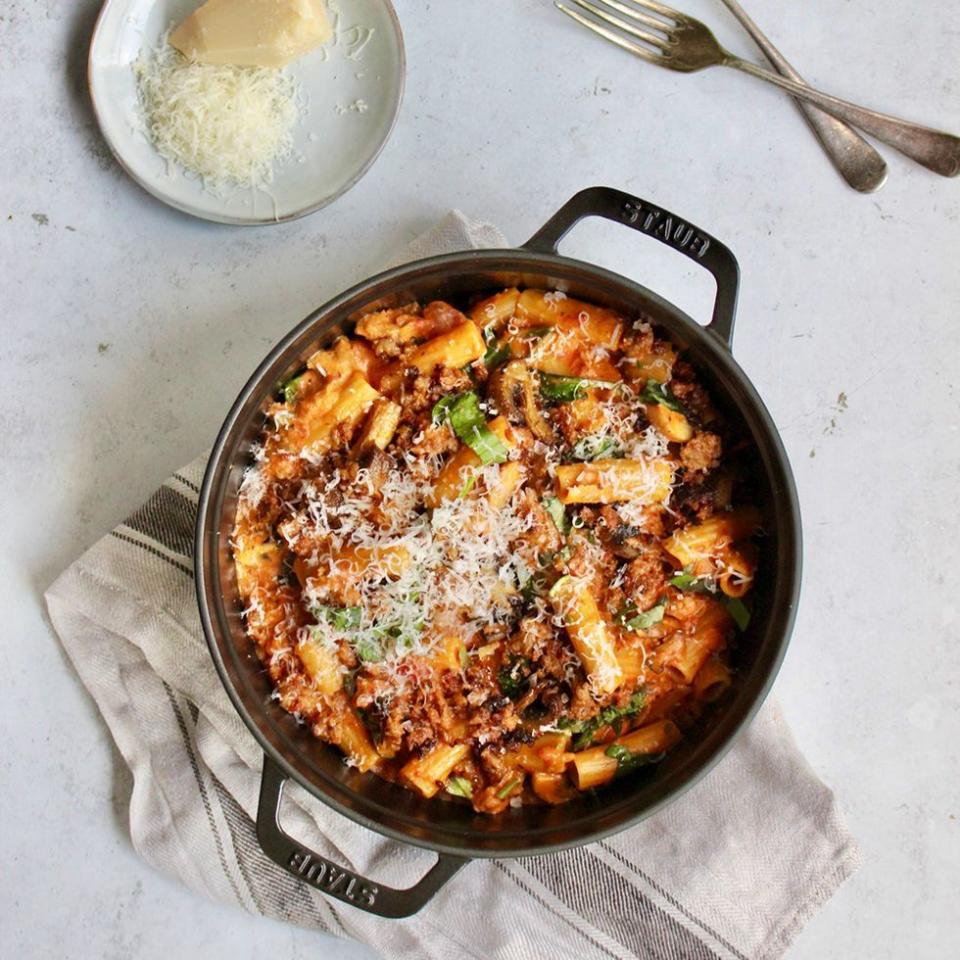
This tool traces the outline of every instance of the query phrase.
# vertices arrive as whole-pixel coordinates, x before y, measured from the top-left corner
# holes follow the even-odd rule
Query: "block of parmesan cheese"
[[[204,63],[244,66],[283,67],[329,40],[333,34],[322,0],[209,0],[177,26],[170,36],[170,43],[188,58]]]

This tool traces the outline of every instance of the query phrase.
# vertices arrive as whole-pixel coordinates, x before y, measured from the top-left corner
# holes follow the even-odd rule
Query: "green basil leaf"
[[[566,534],[570,528],[570,524],[566,514],[564,505],[560,502],[558,498],[552,496],[543,498],[542,505],[558,530],[562,534]]]
[[[359,659],[364,662],[381,662],[384,658],[384,653],[382,647],[377,641],[366,638],[361,638],[355,643],[354,648]]]
[[[617,776],[627,773],[639,767],[658,762],[664,758],[665,753],[653,754],[646,754],[634,753],[621,744],[613,743],[604,751],[607,756],[617,759]]]
[[[599,380],[540,373],[540,395],[543,400],[557,402],[571,402],[584,396],[587,389],[594,387],[611,388],[616,384]]]
[[[303,374],[301,374],[291,378],[282,384],[280,389],[285,403],[290,405],[295,401],[301,385]]]
[[[648,610],[634,614],[628,607],[621,611],[618,616],[622,626],[631,631],[646,630],[663,620],[667,603],[666,597]]]
[[[751,618],[751,614],[749,608],[738,598],[726,598],[723,602],[727,610],[730,614],[740,631],[746,630]]]
[[[647,380],[646,384],[639,398],[650,404],[660,404],[676,412],[686,415],[688,410],[667,386],[651,378]]]
[[[448,418],[451,408],[455,405],[463,394],[451,394],[441,398],[432,409],[432,420],[434,424],[441,424]]]
[[[633,756],[630,750],[621,744],[615,743],[611,743],[604,752],[606,756],[616,759],[619,765],[630,760]]]
[[[476,453],[484,465],[505,462],[508,458],[509,451],[503,441],[490,430],[479,404],[479,400],[475,392],[471,391],[458,396],[445,410],[455,434]]]
[[[472,784],[468,779],[458,776],[450,776],[445,785],[445,791],[449,794],[467,799],[472,799]]]
[[[483,358],[483,362],[489,371],[497,368],[507,361],[511,356],[511,349],[509,344],[503,344],[493,341],[489,345],[487,350]]]
[[[456,499],[462,499],[466,497],[476,484],[478,473],[473,473],[465,482],[458,494]]]
[[[642,688],[634,692],[627,704],[620,708],[611,706],[604,709],[595,717],[585,721],[577,721],[565,718],[557,722],[557,726],[563,729],[570,729],[575,735],[572,746],[574,750],[580,750],[590,746],[597,732],[605,726],[615,727],[618,731],[626,718],[640,713],[645,707],[647,700],[646,690]]]
[[[618,444],[612,437],[595,435],[581,438],[573,446],[571,454],[574,460],[583,461],[589,461],[611,456],[617,452]]]
[[[362,609],[359,605],[350,607],[335,609],[332,618],[333,625],[337,628],[345,630],[358,628],[361,624],[362,618]]]
[[[522,331],[520,335],[522,339],[538,339],[550,333],[554,328],[548,325],[528,328]]]
[[[361,624],[362,618],[362,608],[358,606],[347,607],[343,608],[323,605],[310,608],[311,614],[318,620],[323,619],[339,630],[349,630],[358,628]]]
[[[706,576],[695,576],[687,570],[674,576],[667,582],[671,585],[684,592],[701,593],[716,593],[716,584],[712,577]]]
[[[512,655],[505,666],[498,673],[498,682],[502,691],[507,697],[514,699],[522,695],[529,686],[529,678],[532,672],[532,664],[527,658],[516,655]]]
[[[516,787],[522,783],[522,778],[517,778],[510,781],[496,792],[496,797],[499,799],[505,799]]]

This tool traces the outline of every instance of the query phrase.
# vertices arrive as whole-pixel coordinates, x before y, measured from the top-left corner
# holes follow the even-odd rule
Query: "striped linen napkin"
[[[192,581],[193,527],[205,456],[171,476],[144,505],[67,569],[46,593],[50,617],[67,653],[99,707],[133,776],[129,826],[134,847],[152,865],[211,898],[292,923],[363,941],[386,958],[442,960],[585,960],[619,958],[758,960],[781,957],[806,920],[858,866],[858,850],[839,815],[836,802],[799,753],[775,703],[769,702],[716,768],[681,798],[636,827],[589,846],[543,857],[474,862],[457,874],[416,917],[384,921],[328,898],[275,866],[259,849],[254,828],[262,754],[232,707],[212,666],[201,630]],[[411,885],[431,866],[433,854],[383,838],[339,815],[290,782],[284,826],[301,842],[353,870],[394,886]],[[507,245],[497,229],[454,213],[413,242],[399,261],[470,247]]]

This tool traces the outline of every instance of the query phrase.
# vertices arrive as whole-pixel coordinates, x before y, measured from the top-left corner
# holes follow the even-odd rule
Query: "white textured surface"
[[[678,76],[642,65],[576,30],[544,0],[399,2],[409,54],[408,93],[396,134],[367,178],[331,208],[294,224],[253,230],[207,225],[168,210],[131,183],[107,155],[94,127],[84,88],[86,45],[98,4],[89,0],[12,0],[0,9],[0,262],[2,483],[6,508],[0,565],[5,632],[0,769],[0,954],[39,957],[287,956],[370,957],[368,953],[201,901],[147,869],[131,852],[123,821],[128,785],[105,732],[44,621],[38,596],[64,564],[137,505],[172,470],[210,443],[226,407],[269,345],[315,305],[378,267],[397,247],[452,206],[496,222],[520,243],[574,190],[596,182],[619,186],[673,209],[731,245],[744,272],[735,354],[765,396],[793,460],[804,510],[807,572],[798,630],[776,689],[812,765],[839,794],[864,853],[864,867],[801,933],[790,959],[946,957],[960,940],[956,898],[960,857],[960,659],[960,555],[956,538],[960,476],[960,270],[960,183],[942,180],[890,154],[891,180],[874,198],[851,193],[828,166],[794,110],[775,92],[730,71]],[[898,114],[960,132],[959,41],[948,0],[929,0],[904,42],[899,1],[778,4],[752,0],[750,10],[813,80]],[[703,317],[711,285],[672,253],[612,225],[587,224],[564,249],[628,273]],[[715,0],[683,0],[739,52],[751,51]]]

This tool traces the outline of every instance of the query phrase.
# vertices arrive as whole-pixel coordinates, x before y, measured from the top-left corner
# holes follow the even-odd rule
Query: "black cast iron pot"
[[[729,250],[710,235],[651,203],[609,188],[592,188],[575,195],[523,248],[478,250],[433,257],[384,272],[348,290],[311,314],[270,352],[237,398],[216,440],[200,495],[195,551],[196,581],[201,619],[214,663],[229,696],[265,753],[257,825],[263,851],[289,872],[342,901],[384,917],[405,917],[419,910],[444,882],[472,858],[539,855],[594,841],[625,828],[660,809],[707,772],[759,709],[784,655],[796,610],[801,570],[801,536],[798,506],[790,468],[775,426],[750,381],[729,354],[738,286],[738,264]],[[234,519],[238,487],[277,384],[299,368],[311,352],[343,332],[370,309],[435,298],[461,302],[468,296],[513,285],[561,289],[572,296],[650,319],[685,351],[718,406],[752,438],[754,484],[768,534],[762,541],[752,620],[737,649],[735,683],[704,736],[680,743],[663,761],[562,806],[512,808],[497,816],[475,814],[469,806],[440,799],[428,800],[382,779],[347,768],[337,750],[317,740],[270,698],[271,686],[245,633],[228,540]],[[605,217],[658,240],[711,271],[718,285],[712,321],[704,327],[645,287],[604,269],[557,255],[557,244],[574,224],[587,215]],[[288,777],[347,817],[384,835],[438,852],[438,862],[413,888],[398,890],[375,884],[303,847],[280,828],[278,814],[283,785]]]

